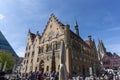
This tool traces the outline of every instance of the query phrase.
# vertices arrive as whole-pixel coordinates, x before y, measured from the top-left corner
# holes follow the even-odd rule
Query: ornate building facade
[[[75,24],[75,31],[74,33],[71,29],[70,31],[70,25],[65,25],[60,22],[54,15],[55,14],[51,14],[51,17],[50,17],[42,35],[41,36],[38,32],[35,34],[33,34],[29,29],[27,43],[26,48],[25,57],[23,62],[22,73],[27,73],[31,71],[37,71],[41,70],[45,72],[56,71],[58,72],[59,70],[60,63],[60,59],[61,41],[64,41],[65,47],[65,55],[66,53],[65,62],[67,71],[70,75],[74,72],[75,72],[81,75],[89,75],[90,73],[90,68],[92,68],[92,73],[95,73],[98,69],[99,62],[96,47],[94,40],[93,41],[90,35],[88,38],[89,39],[84,41],[79,35],[79,31],[77,21]]]
[[[102,41],[103,40],[99,40],[98,47],[99,58],[101,63],[102,68],[107,69],[119,69],[120,67],[120,56],[115,53],[107,52],[105,47]]]
[[[103,65],[105,69],[110,69],[119,70],[120,66],[120,56],[115,53],[112,54],[111,52],[106,52],[106,53],[102,60],[103,61]]]

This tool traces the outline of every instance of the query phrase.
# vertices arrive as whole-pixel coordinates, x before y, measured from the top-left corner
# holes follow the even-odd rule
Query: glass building
[[[16,58],[18,58],[18,56],[13,49],[7,40],[4,36],[0,30],[0,50],[10,52],[12,55],[13,56]]]

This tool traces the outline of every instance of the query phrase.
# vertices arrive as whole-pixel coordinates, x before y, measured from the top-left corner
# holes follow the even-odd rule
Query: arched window
[[[49,66],[47,66],[46,69],[46,71],[49,71]]]

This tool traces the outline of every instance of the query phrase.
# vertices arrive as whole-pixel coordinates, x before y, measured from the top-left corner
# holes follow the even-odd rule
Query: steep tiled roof
[[[72,31],[70,29],[70,33],[75,36],[81,41],[85,44],[83,45],[89,46],[87,47],[91,47],[87,44],[86,43],[81,37],[77,35]]]
[[[114,55],[110,52],[106,52],[106,56],[107,54],[110,58],[111,57]]]
[[[85,43],[89,45],[89,47],[90,45],[91,47],[90,42],[89,40],[85,40]]]

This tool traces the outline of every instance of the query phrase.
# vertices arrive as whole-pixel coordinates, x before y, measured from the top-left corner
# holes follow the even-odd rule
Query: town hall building
[[[95,74],[99,68],[99,63],[97,51],[95,43],[91,36],[88,36],[88,40],[85,40],[85,41],[80,37],[79,32],[79,28],[77,23],[76,21],[74,28],[75,26],[75,31],[70,30],[70,25],[66,25],[62,23],[56,18],[54,14],[51,14],[51,15],[45,28],[42,34],[41,35],[37,32],[36,34],[32,33],[29,29],[28,36],[26,46],[25,56],[24,59],[22,69],[22,73],[28,73],[31,71],[40,71],[49,72],[54,71],[59,72],[60,64],[60,57],[61,45],[61,41],[63,41],[65,45],[65,51],[66,57],[65,55],[66,63],[65,61],[67,71],[70,75],[74,72],[80,75],[90,75],[90,69],[92,69],[92,73]]]

